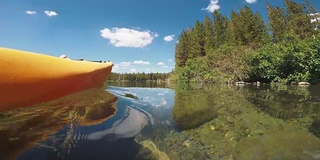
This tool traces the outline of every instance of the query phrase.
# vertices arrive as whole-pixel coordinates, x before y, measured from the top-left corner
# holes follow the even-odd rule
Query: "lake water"
[[[295,159],[320,159],[320,86],[246,85],[206,85],[202,84],[192,85],[180,85],[168,86],[164,84],[159,85],[153,84],[108,84],[105,88],[93,89],[34,106],[0,113],[0,159],[38,160],[62,159],[133,160],[137,159],[142,160],[170,159],[175,160],[205,160],[209,159],[244,160],[274,159],[278,160]]]

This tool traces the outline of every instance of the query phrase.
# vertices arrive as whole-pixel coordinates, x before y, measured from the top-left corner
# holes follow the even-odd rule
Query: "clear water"
[[[153,159],[163,159],[184,160],[194,159],[198,160],[207,159],[320,159],[320,86],[293,86],[247,85],[243,86],[211,85],[189,85],[171,86],[152,84],[110,84],[104,89],[94,89],[35,106],[0,113],[0,159],[106,159],[110,160]]]

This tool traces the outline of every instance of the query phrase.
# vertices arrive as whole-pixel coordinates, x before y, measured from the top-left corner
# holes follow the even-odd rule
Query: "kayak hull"
[[[94,87],[101,87],[110,75],[112,68],[112,63],[102,63],[83,61],[78,61],[67,59],[63,59],[51,56],[28,52],[4,48],[0,48],[0,111],[4,111],[12,109],[24,107],[52,100],[77,92]]]

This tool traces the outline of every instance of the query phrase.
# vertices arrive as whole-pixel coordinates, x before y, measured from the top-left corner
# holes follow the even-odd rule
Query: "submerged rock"
[[[129,93],[125,93],[124,96],[125,97],[131,98],[136,100],[140,100],[139,99],[138,97],[134,95]]]
[[[174,112],[174,116],[173,117],[178,127],[179,127],[182,129],[187,129],[196,128],[205,123],[209,121],[218,116],[217,112],[210,108],[214,108],[209,106],[207,107],[203,107],[204,110],[182,110]],[[178,112],[180,113],[177,113]]]
[[[175,121],[177,126],[182,129],[189,129],[196,128],[205,123],[217,117],[218,115],[215,100],[212,95],[206,92],[194,90],[190,91],[188,89],[188,91],[181,92],[183,91],[178,91],[176,92],[174,108],[173,109],[173,118]]]
[[[312,134],[308,132],[304,131],[277,131],[272,133],[263,135],[264,136],[253,137],[247,138],[237,144],[234,156],[235,160],[258,160],[277,159],[281,160],[302,159],[306,159],[311,160],[320,159],[320,139],[316,137]]]
[[[185,140],[182,144],[182,146],[187,147],[191,146],[190,145],[190,141],[189,140]]]
[[[259,110],[264,112],[275,118],[290,120],[294,119],[307,117],[311,115],[320,111],[319,104],[320,101],[319,96],[312,96],[317,94],[314,90],[312,94],[312,89],[308,87],[289,86],[281,85],[274,85],[272,86],[263,86],[258,90],[250,88],[245,88],[248,89],[245,93],[247,99],[256,106]]]
[[[309,131],[315,135],[315,136],[320,137],[320,114],[316,116],[313,121],[309,129]]]
[[[150,140],[140,142],[140,143],[142,146],[139,153],[138,152],[137,159],[140,160],[170,160],[168,156],[163,152],[159,150],[155,144],[151,141]]]

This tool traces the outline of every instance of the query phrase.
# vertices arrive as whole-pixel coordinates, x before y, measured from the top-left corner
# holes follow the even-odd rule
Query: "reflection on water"
[[[118,107],[117,112],[114,116],[99,124],[87,126],[75,123],[71,123],[63,129],[51,136],[51,139],[39,143],[41,147],[35,147],[21,155],[21,159],[34,157],[36,156],[41,159],[92,159],[93,156],[96,159],[104,159],[108,156],[108,159],[129,159],[135,156],[138,152],[140,146],[136,142],[134,138],[148,123],[148,117],[142,112],[128,106],[123,99],[118,99],[117,106]],[[44,155],[38,155],[38,153],[44,153]],[[123,152],[127,153],[129,154],[123,154]],[[53,145],[55,149],[52,149]]]
[[[183,86],[176,90],[175,104],[173,110],[174,118],[179,126],[185,129],[183,132],[168,134],[164,140],[163,148],[169,148],[166,153],[173,159],[254,159],[320,159],[320,139],[316,137],[315,130],[319,132],[319,118],[319,101],[320,93],[319,87],[313,86],[306,88],[275,86],[262,86],[258,87],[253,85],[243,86],[209,85],[199,86]],[[288,119],[289,115],[298,115]],[[283,114],[279,117],[279,113],[290,113],[288,114]]]
[[[91,90],[32,107],[4,112],[0,112],[0,159],[57,159],[159,159],[163,160],[172,159],[176,160],[195,159],[233,159],[237,160],[282,159],[320,159],[320,87],[316,86],[303,87],[295,86],[246,85],[242,86],[212,85],[188,85],[174,86],[174,89],[165,88],[164,84],[118,84],[107,87],[107,91],[100,89]]]
[[[166,82],[148,82],[150,81],[146,82],[123,82],[119,81],[121,82],[114,82],[108,83],[108,85],[120,87],[138,87],[142,88],[140,87],[147,88],[168,88],[173,86],[175,84],[170,84]]]
[[[191,88],[182,87],[175,90],[176,95],[175,98],[175,103],[173,111],[173,118],[175,121],[178,127],[182,128],[180,129],[185,129],[196,128],[218,116],[216,99],[215,96],[216,92],[211,92],[208,90],[197,89]]]
[[[276,118],[286,119],[299,118],[310,115],[314,114],[319,113],[320,109],[319,104],[320,100],[319,91],[320,88],[316,86],[308,87],[310,86],[290,86],[276,85],[271,87],[269,86],[262,86],[258,88],[246,87],[248,99],[257,106],[261,110]]]
[[[27,108],[23,108],[6,112],[1,112],[0,131],[0,158],[7,159],[12,159],[26,150],[32,147],[36,144],[47,139],[54,139],[50,136],[70,124],[76,123],[84,126],[91,125],[96,125],[101,123],[114,115],[116,111],[115,103],[118,99],[111,94],[106,92],[102,89],[93,89],[84,92],[69,96],[53,101]]]

